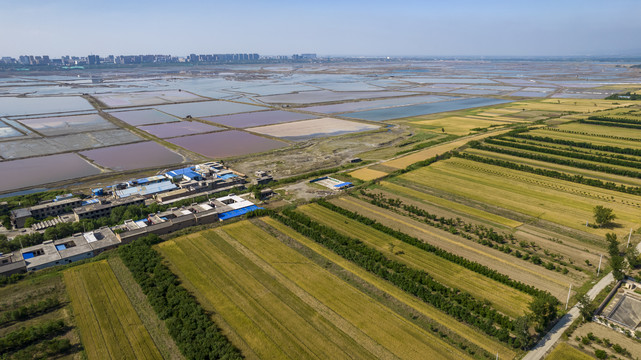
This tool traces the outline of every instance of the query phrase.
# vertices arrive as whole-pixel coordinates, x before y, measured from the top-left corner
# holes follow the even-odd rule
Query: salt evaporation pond
[[[55,97],[38,97],[28,98],[18,97],[0,97],[0,116],[11,116],[35,114],[41,114],[89,110],[95,110],[84,98],[77,96],[57,96]]]
[[[224,101],[208,101],[204,102],[200,102],[183,104],[177,104],[156,106],[155,109],[183,118],[187,117],[189,115],[193,117],[200,117],[238,113],[265,110],[265,107],[251,105]]]
[[[0,138],[6,138],[19,136],[23,134],[17,130],[11,127],[7,126],[3,126],[1,127],[0,128]]]
[[[382,109],[358,112],[342,115],[348,117],[372,121],[381,121],[437,113],[486,106],[501,104],[510,102],[512,101],[506,100],[486,98],[467,98],[464,99],[440,102]]]
[[[181,163],[183,161],[183,157],[152,141],[145,142],[102,148],[80,152],[80,154],[88,158],[97,164],[117,171],[157,167]]]
[[[510,93],[509,96],[531,97],[545,97],[549,94],[544,92],[528,91],[517,91],[519,92]]]
[[[484,84],[497,83],[494,81],[489,79],[477,78],[446,78],[424,77],[413,77],[409,78],[399,78],[396,80],[400,80],[417,83],[436,83],[459,84]]]
[[[7,159],[46,155],[71,151],[83,150],[136,142],[144,140],[133,133],[123,129],[114,129],[87,133],[80,133],[57,136],[53,137],[24,139],[20,140],[0,142],[0,156]]]
[[[242,131],[234,130],[220,132],[188,136],[170,139],[168,141],[189,150],[214,159],[224,158],[262,152],[287,146],[287,144],[283,142],[254,135]]]
[[[290,123],[278,124],[251,128],[246,130],[257,133],[286,139],[295,141],[304,140],[312,138],[334,136],[348,133],[368,131],[380,128],[380,126],[351,121],[329,118],[321,118],[319,119],[307,120]]]
[[[321,90],[319,91],[310,91],[292,94],[265,96],[259,98],[260,101],[271,103],[293,103],[297,104],[314,103],[348,100],[387,97],[394,97],[408,95],[417,95],[419,94],[409,92],[389,91],[356,91],[336,92],[325,90]]]
[[[223,128],[205,124],[195,121],[183,121],[179,122],[144,126],[138,128],[160,138],[166,138],[210,132],[225,129]]]
[[[201,119],[228,126],[242,128],[251,127],[270,124],[274,124],[315,118],[316,116],[306,114],[277,110],[272,111],[265,111],[230,115],[213,117],[207,117]]]
[[[479,89],[474,89],[464,88],[462,89],[454,90],[449,93],[456,94],[477,95],[495,95],[500,93],[501,92],[497,90]]]
[[[109,114],[117,118],[122,121],[134,126],[165,123],[180,121],[180,119],[153,109],[149,109],[145,110],[139,110],[116,112],[110,112]]]
[[[314,106],[305,108],[304,110],[313,112],[326,113],[328,114],[375,109],[387,107],[411,105],[423,103],[429,103],[455,99],[455,97],[447,96],[442,96],[429,95],[425,96],[416,96],[368,101],[363,101],[330,105]]]
[[[61,181],[99,174],[101,171],[97,168],[93,166],[76,154],[71,153],[8,161],[0,162],[0,174],[2,174],[2,180],[0,183],[0,191],[3,192],[23,188]]]
[[[110,129],[116,128],[115,125],[96,114],[90,114],[86,115],[82,115],[57,117],[27,119],[19,120],[18,122],[42,134],[49,136],[62,135],[72,133]]]
[[[119,107],[138,106],[160,104],[165,104],[177,102],[183,102],[205,100],[205,98],[195,95],[185,91],[171,90],[166,90],[164,91],[152,91],[138,92],[120,93],[98,94],[92,95],[98,100],[108,107]]]

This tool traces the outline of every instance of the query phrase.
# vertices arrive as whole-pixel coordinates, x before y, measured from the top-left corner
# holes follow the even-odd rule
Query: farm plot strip
[[[65,271],[64,276],[65,282],[70,294],[73,310],[77,320],[82,342],[90,359],[118,359],[125,358],[148,359],[161,359],[161,356],[117,280],[111,269],[106,261],[84,265]]]
[[[447,358],[459,356],[464,356],[459,351],[432,335],[400,318],[384,306],[326,271],[296,251],[286,246],[277,239],[251,223],[239,223],[223,229],[227,233],[282,275],[305,292],[351,323],[357,325],[369,337],[396,355],[402,358],[414,358],[423,351],[434,352],[436,348]],[[363,314],[362,308],[367,308],[369,314]],[[378,319],[376,324],[366,319]]]
[[[384,253],[390,258],[404,263],[415,268],[425,270],[436,280],[450,287],[455,287],[468,292],[474,296],[489,301],[498,310],[512,317],[523,316],[531,299],[531,296],[487,278],[481,275],[429,252],[422,251],[393,237],[320,206],[312,205],[308,207],[300,207],[300,211],[322,224],[332,227],[345,235],[356,238]]]
[[[487,336],[470,325],[457,321],[452,317],[424,302],[418,298],[404,291],[393,284],[379,277],[353,262],[348,260],[291,228],[272,218],[261,218],[262,221],[279,232],[295,240],[301,244],[353,274],[404,304],[408,306],[437,324],[437,326],[450,331],[457,336],[467,340],[472,344],[485,351],[491,357],[498,352],[502,358],[511,358],[515,357],[515,352],[497,340]]]
[[[567,285],[571,280],[560,274],[553,272],[503,253],[463,239],[451,236],[447,233],[441,233],[437,230],[427,229],[425,225],[415,220],[375,206],[357,199],[346,199],[341,198],[331,201],[344,208],[375,219],[382,224],[405,232],[445,250],[479,263],[487,267],[503,273],[510,274],[513,279],[549,292],[559,299],[567,295]]]
[[[199,290],[207,292],[206,298],[215,302],[214,307],[246,341],[257,332],[270,326],[269,321],[281,323],[288,328],[267,332],[265,336],[273,337],[282,352],[291,351],[292,342],[303,341],[309,347],[292,358],[321,358],[330,354],[335,358],[355,357],[360,358],[374,357],[381,358],[420,358],[419,354],[434,353],[448,349],[447,345],[391,312],[324,270],[249,222],[242,222],[224,227],[222,231],[201,233],[161,244],[159,248],[180,269]],[[230,315],[232,311],[244,314],[253,313],[249,321],[254,329],[242,330]],[[223,307],[218,295],[213,292],[233,296],[232,290],[242,295]],[[463,355],[450,348],[441,358],[457,358]],[[262,345],[254,341],[252,348],[261,358],[268,354],[255,347]],[[207,259],[200,265],[186,271],[188,264]],[[222,287],[215,283],[219,276],[224,276]],[[362,306],[371,302],[367,313],[363,313]],[[197,277],[203,277],[202,284],[191,281]],[[430,346],[424,340],[430,338],[436,343]],[[188,260],[175,262],[177,255]],[[364,333],[353,338],[349,333]],[[205,271],[209,274],[197,275]],[[337,345],[343,349],[336,350]],[[447,356],[448,351],[454,355]]]
[[[399,179],[436,189],[484,203],[553,222],[558,224],[593,233],[602,233],[603,229],[585,228],[585,222],[592,220],[592,210],[595,205],[612,206],[612,198],[639,199],[633,196],[612,191],[550,178],[542,176],[459,158],[453,158],[401,175]],[[621,219],[626,227],[636,221],[629,215],[621,212]]]
[[[450,210],[454,210],[480,218],[495,223],[513,228],[523,225],[521,224],[523,223],[497,215],[452,201],[435,196],[393,183],[386,181],[381,181],[380,184],[383,188],[391,192],[404,195],[430,203],[438,205]]]

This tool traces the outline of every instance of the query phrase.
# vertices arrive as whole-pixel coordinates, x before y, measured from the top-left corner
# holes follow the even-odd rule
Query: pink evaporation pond
[[[97,164],[117,171],[148,168],[181,163],[183,161],[183,157],[175,153],[155,142],[150,141],[138,143],[108,147],[80,152],[80,154],[92,160]]]
[[[180,121],[175,117],[166,114],[152,109],[148,109],[146,110],[127,111],[117,112],[111,112],[110,115],[114,116],[122,121],[134,126],[164,123]]]
[[[287,144],[283,142],[254,135],[242,131],[234,130],[220,132],[188,136],[170,139],[168,141],[189,150],[211,158],[223,158],[262,152],[287,146]]]
[[[183,121],[179,122],[144,126],[138,128],[160,138],[166,138],[210,132],[225,129],[223,128],[205,124],[195,121]]]
[[[274,111],[266,111],[220,116],[208,117],[203,118],[201,119],[232,127],[243,128],[274,124],[315,118],[318,116],[285,111],[276,110]]]
[[[7,161],[0,162],[0,174],[2,174],[2,181],[0,181],[0,191],[14,190],[34,186],[99,174],[100,170],[86,161],[76,154],[72,153],[62,154],[24,159]]]

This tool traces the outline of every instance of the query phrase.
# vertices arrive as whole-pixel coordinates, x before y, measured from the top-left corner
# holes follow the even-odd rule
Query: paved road
[[[530,352],[527,353],[523,360],[536,360],[543,359],[544,355],[554,346],[561,336],[579,314],[578,306],[574,306],[555,326],[552,330],[545,335]],[[604,277],[591,289],[587,293],[591,301],[609,284],[614,281],[613,273],[609,273]],[[636,247],[637,251],[641,252],[641,242],[639,242]],[[622,242],[625,240],[627,243],[627,239],[623,239]]]
[[[527,353],[523,360],[537,360],[542,359],[548,351],[552,349],[552,348],[560,338],[564,332],[579,315],[579,310],[577,306],[575,306],[570,309],[566,315],[562,317],[559,321],[539,342],[531,351]],[[601,292],[607,285],[614,281],[613,273],[609,273],[604,277],[591,289],[587,293],[591,301],[595,298],[597,294]]]

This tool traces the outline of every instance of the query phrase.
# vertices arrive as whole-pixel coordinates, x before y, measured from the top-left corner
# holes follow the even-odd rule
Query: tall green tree
[[[558,300],[549,294],[540,294],[534,298],[530,304],[528,308],[532,311],[532,315],[536,323],[536,329],[539,333],[545,330],[551,321],[552,321],[557,317],[556,306]]]
[[[616,234],[612,233],[606,233],[606,240],[608,244],[609,263],[612,269],[615,280],[622,280],[625,276],[624,271],[623,273],[624,259],[621,255],[619,249],[619,243]]]
[[[596,309],[595,305],[593,305],[587,294],[585,294],[579,297],[578,296],[578,301],[577,305],[579,309],[582,316],[584,322],[588,322],[591,321],[593,314]]]
[[[611,223],[616,217],[611,208],[607,208],[600,205],[596,205],[593,210],[594,214],[594,219],[597,226],[602,227],[607,225]]]

